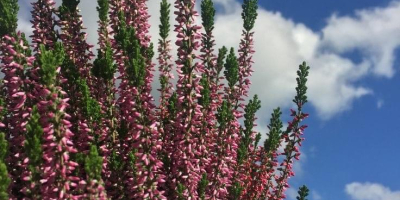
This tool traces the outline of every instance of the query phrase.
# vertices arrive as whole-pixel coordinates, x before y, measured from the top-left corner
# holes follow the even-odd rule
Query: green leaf
[[[3,161],[3,163],[8,152],[8,144],[5,138],[5,134],[2,132],[0,132],[0,161]]]
[[[116,73],[117,66],[114,62],[113,53],[112,49],[109,43],[107,43],[105,48],[104,53],[100,50],[98,50],[98,56],[96,60],[94,61],[94,65],[92,69],[91,69],[94,76],[98,78],[102,78],[106,81],[110,81],[114,78],[114,74]]]
[[[211,32],[214,28],[214,23],[215,11],[214,7],[213,2],[212,0],[203,0],[201,3],[201,10],[202,24],[204,28],[206,33],[207,33]]]
[[[280,117],[282,113],[280,110],[279,106],[278,108],[274,109],[270,121],[270,125],[269,123],[268,127],[270,131],[267,138],[264,143],[264,148],[267,153],[269,153],[276,150],[279,146],[280,144],[280,140],[282,132],[282,126],[283,128],[282,122],[280,119]]]
[[[42,146],[43,130],[40,124],[40,115],[36,106],[33,107],[31,117],[26,127],[25,138],[25,142],[24,146],[25,152],[29,159],[29,164],[30,172],[31,170],[33,176],[38,175],[39,171],[35,170],[38,165],[39,167],[42,162]],[[36,180],[34,181],[38,181],[40,180]]]
[[[219,74],[222,70],[224,66],[224,61],[226,57],[227,51],[228,51],[226,47],[224,45],[223,47],[219,49],[219,51],[217,61],[217,74]]]
[[[231,187],[229,190],[229,194],[230,198],[228,199],[235,200],[240,200],[240,198],[243,188],[236,180],[235,182]]]
[[[241,128],[240,130],[241,134],[241,140],[239,145],[238,156],[238,163],[242,164],[241,163],[248,158],[249,151],[249,147],[253,142],[252,137],[254,125],[255,118],[255,114],[261,107],[261,101],[259,100],[257,95],[254,95],[253,99],[249,101],[249,102],[245,108],[245,112],[244,116],[245,120],[244,121],[244,125],[245,129]]]
[[[311,67],[307,66],[306,62],[304,62],[299,66],[299,70],[297,72],[298,77],[296,78],[297,84],[296,91],[296,95],[293,101],[299,108],[300,109],[306,102],[307,104],[307,95],[306,97],[307,88],[306,84],[307,82],[307,78],[309,74],[309,70],[310,68]]]
[[[185,200],[186,198],[184,196],[184,192],[186,189],[184,185],[180,183],[178,183],[177,186],[177,192],[178,200]]]
[[[169,18],[170,12],[170,8],[171,4],[166,1],[168,0],[162,0],[162,2],[160,4],[160,22],[161,22],[159,26],[159,34],[161,38],[161,39],[165,40],[168,37],[170,29],[170,22],[169,24],[170,16]]]
[[[2,161],[0,161],[0,199],[4,200],[8,199],[8,188],[11,181],[11,180],[8,176],[7,168],[4,162]]]
[[[0,110],[0,120],[2,120],[4,116],[5,117],[7,114],[6,103],[4,99],[4,97],[0,96],[0,108],[1,106],[2,110]],[[1,83],[0,85],[1,87]]]
[[[234,115],[233,115],[230,103],[228,103],[225,99],[222,103],[222,104],[217,110],[217,120],[219,124],[219,128],[221,129],[225,129],[229,122],[234,119]]]
[[[199,97],[198,102],[203,108],[207,108],[211,103],[211,93],[210,84],[208,80],[206,75],[204,74],[203,73],[202,78],[200,81],[200,85],[204,88],[201,91],[201,97]]]
[[[41,54],[39,56],[40,72],[39,70],[41,81],[42,83],[48,86],[53,85],[55,84],[56,78],[56,74],[57,74],[56,70],[62,63],[64,59],[65,54],[61,43],[57,42],[55,45],[55,49],[53,50],[49,50],[49,51],[45,49],[44,45],[40,45],[40,50]]]
[[[115,39],[127,58],[125,61],[126,71],[130,84],[136,87],[140,87],[140,86],[144,85],[145,81],[146,73],[146,61],[145,56],[150,59],[154,54],[152,50],[152,45],[148,48],[143,49],[140,45],[139,41],[136,36],[135,30],[132,26],[128,26],[124,21],[124,14],[120,11],[119,16],[120,22]]]
[[[239,66],[236,55],[235,54],[234,48],[232,48],[231,47],[230,52],[226,59],[225,68],[224,74],[228,82],[229,87],[232,88],[233,88],[236,83],[238,82],[239,78]]]
[[[251,31],[249,30],[253,29],[255,22],[256,19],[258,14],[257,15],[258,4],[257,6],[258,1],[256,0],[244,0],[242,7],[243,11],[242,9],[243,28],[247,31]]]
[[[299,188],[298,195],[296,198],[298,200],[309,200],[305,198],[307,197],[309,193],[309,189],[304,185],[303,186]]]
[[[6,140],[5,139],[5,134],[1,132],[0,133],[0,199],[8,199],[8,189],[9,185],[11,182],[11,180],[8,175],[7,167],[5,161],[5,157],[8,151],[8,145]]]
[[[207,188],[209,182],[207,178],[207,174],[205,173],[203,173],[202,177],[198,185],[198,190],[197,188],[198,194],[201,200],[204,200],[205,198],[206,187]]]
[[[96,8],[99,14],[99,19],[104,22],[107,22],[108,20],[109,3],[109,0],[97,0],[98,4],[98,6]]]
[[[69,20],[65,17],[68,17],[68,14],[75,13],[77,11],[78,5],[80,2],[80,0],[63,0],[62,3],[62,4],[59,9],[61,15],[63,20]]]
[[[17,15],[19,10],[18,1],[19,0],[1,0],[0,3],[0,40],[3,36],[8,35],[13,35],[17,32],[16,31],[18,24],[17,25],[18,20]]]
[[[86,173],[88,176],[89,180],[101,180],[101,174],[102,170],[103,158],[100,156],[99,156],[96,145],[91,145],[89,153],[86,157],[85,160],[85,169]]]
[[[102,117],[100,104],[95,99],[90,96],[90,90],[85,80],[81,79],[78,79],[77,84],[79,91],[81,92],[82,96],[81,106],[83,111],[83,115],[88,119],[92,120],[93,121],[99,121]]]

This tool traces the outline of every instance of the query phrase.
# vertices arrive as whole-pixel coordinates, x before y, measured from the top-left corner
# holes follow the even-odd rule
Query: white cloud
[[[379,109],[383,107],[384,105],[384,100],[382,99],[378,99],[377,102],[377,108]]]
[[[316,108],[319,117],[326,120],[351,108],[355,100],[359,99],[366,95],[370,95],[374,92],[365,85],[360,85],[359,81],[368,76],[375,75],[389,78],[393,76],[395,71],[393,64],[395,59],[394,51],[400,44],[400,15],[400,2],[395,2],[384,8],[379,8],[357,11],[354,16],[344,16],[332,15],[327,22],[326,26],[320,31],[314,31],[303,24],[294,22],[284,17],[278,12],[272,12],[260,7],[255,27],[255,45],[256,53],[254,57],[255,62],[252,80],[251,95],[258,94],[262,102],[260,125],[265,125],[272,109],[278,106],[286,108],[293,105],[291,101],[295,93],[296,79],[296,71],[300,63],[304,60],[308,62],[311,67],[309,82],[309,100],[311,105]],[[217,46],[238,47],[242,27],[241,6],[236,0],[214,0],[215,4],[220,8],[221,12],[217,13],[214,33],[216,38]],[[97,44],[97,22],[96,1],[82,0],[80,6],[89,37],[89,43]],[[159,13],[159,1],[148,1],[149,11],[151,15],[150,22],[152,26],[150,30],[153,43],[157,45],[158,35]],[[350,53],[356,51],[362,56],[359,63],[346,57],[346,53]],[[25,31],[29,31],[29,19],[25,18],[20,21],[20,27]],[[156,89],[158,80],[156,75],[154,79]],[[171,38],[174,42],[175,33],[171,33]],[[26,6],[22,6],[23,12],[27,12]],[[171,16],[171,26],[173,23],[175,16]],[[200,17],[196,20],[200,24]],[[158,94],[155,89],[153,95]],[[57,0],[58,5],[62,0]],[[171,6],[172,12],[175,8]]]
[[[296,189],[292,188],[288,188],[285,192],[285,196],[286,195],[288,200],[296,200],[296,198],[298,194]]]
[[[298,64],[305,59],[311,67],[309,82],[309,100],[316,109],[320,118],[328,119],[351,108],[354,101],[366,95],[370,95],[374,92],[365,86],[359,85],[359,81],[372,74],[391,78],[395,72],[393,64],[395,48],[400,45],[400,26],[397,22],[400,15],[400,3],[392,3],[388,7],[371,10],[361,10],[353,17],[340,17],[334,14],[328,21],[326,26],[319,32],[314,32],[303,24],[293,22],[285,18],[278,12],[270,12],[260,7],[255,30],[256,53],[254,57],[255,61],[255,72],[252,78],[253,85],[250,94],[259,94],[263,104],[263,109],[261,113],[266,114],[259,119],[267,121],[268,114],[274,107],[281,106],[286,107],[291,105],[291,100],[294,94],[296,71]],[[240,6],[236,1],[220,0],[225,11],[217,16],[215,32],[217,44],[236,47],[240,37],[240,31],[242,23],[240,16]],[[359,51],[362,57],[360,63],[345,57],[345,53]],[[344,27],[346,20],[352,21],[352,25]],[[356,37],[361,30],[364,36],[360,38]],[[353,45],[351,41],[358,39]],[[375,34],[368,34],[371,32],[378,32]]]
[[[380,76],[392,77],[394,73],[393,63],[395,59],[394,51],[400,44],[400,27],[399,23],[400,17],[400,1],[393,1],[387,8],[376,8],[365,10],[357,10],[354,17],[333,15],[328,21],[328,25],[322,30],[324,37],[322,43],[338,53],[344,53],[359,50],[363,54],[363,58],[373,63],[373,73]]]
[[[322,198],[320,194],[314,190],[310,192],[312,193],[311,194],[312,200],[322,200]]]
[[[400,200],[400,191],[391,191],[389,188],[377,183],[373,183],[365,182],[367,183],[352,182],[354,183],[347,184],[345,188],[345,192],[354,200]]]

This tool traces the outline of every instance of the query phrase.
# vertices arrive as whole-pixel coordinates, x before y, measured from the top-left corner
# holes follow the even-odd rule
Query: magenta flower
[[[9,171],[12,180],[10,188],[11,190],[10,194],[11,198],[20,196],[25,185],[18,182],[23,182],[21,174],[27,173],[26,170],[26,162],[23,161],[27,158],[26,157],[23,151],[23,147],[25,139],[23,134],[26,130],[26,125],[28,121],[30,110],[27,100],[28,95],[26,91],[30,86],[29,81],[24,71],[25,70],[33,65],[34,58],[30,56],[27,50],[29,48],[25,45],[23,36],[18,32],[14,37],[6,36],[2,38],[0,49],[1,54],[0,57],[2,65],[0,65],[1,72],[4,73],[3,85],[1,86],[1,90],[4,91],[4,99],[6,103],[2,109],[5,109],[8,113],[0,124],[5,130],[6,136],[10,145],[8,156],[7,160],[10,166],[14,166],[12,170]]]

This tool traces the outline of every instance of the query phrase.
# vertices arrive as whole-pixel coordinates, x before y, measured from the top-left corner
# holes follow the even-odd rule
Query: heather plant
[[[1,0],[0,5],[0,68],[3,75],[0,84],[0,199],[218,199],[259,199],[278,200],[285,199],[285,191],[289,186],[288,179],[294,175],[293,163],[300,158],[300,148],[306,126],[302,122],[308,115],[302,110],[306,100],[308,68],[305,62],[299,65],[294,110],[289,111],[292,118],[284,130],[281,118],[282,112],[279,107],[273,110],[267,133],[256,132],[256,113],[261,107],[261,101],[257,95],[249,97],[254,52],[253,30],[257,16],[257,0],[244,0],[242,8],[243,29],[238,48],[224,46],[217,51],[213,34],[215,10],[213,0],[201,0],[201,14],[195,10],[196,0],[175,0],[174,8],[177,55],[173,58],[170,31],[171,4],[164,0],[160,1],[159,39],[156,50],[151,40],[147,0],[97,0],[97,10],[99,14],[97,56],[92,51],[93,45],[87,43],[82,18],[78,7],[80,0],[64,0],[58,8],[53,0],[38,0],[33,2],[31,43],[17,29],[18,0]],[[151,94],[156,66],[159,70],[160,96],[157,103]],[[298,200],[304,200],[309,192],[305,186],[300,188]],[[262,134],[267,134],[263,145],[259,145]],[[196,23],[200,14],[201,26]],[[278,151],[281,146],[284,152]]]

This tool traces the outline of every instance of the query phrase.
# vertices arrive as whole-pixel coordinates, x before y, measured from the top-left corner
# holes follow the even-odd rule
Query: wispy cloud
[[[347,184],[345,188],[345,192],[354,200],[400,200],[400,191],[391,191],[389,188],[377,183],[373,183],[365,182],[367,183],[352,182],[354,183]]]
[[[311,194],[312,200],[322,200],[322,198],[320,194],[314,190],[310,192],[312,193]]]
[[[377,104],[377,108],[379,109],[383,107],[384,105],[384,100],[382,99],[378,99]]]

